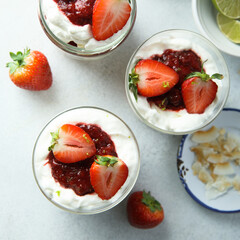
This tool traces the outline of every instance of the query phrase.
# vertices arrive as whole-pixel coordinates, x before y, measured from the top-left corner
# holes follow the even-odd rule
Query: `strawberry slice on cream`
[[[55,133],[51,133],[52,137],[52,144],[49,148],[49,150],[52,150],[55,158],[59,161],[65,163],[72,163],[84,160],[88,158],[93,156],[96,152],[96,148],[94,143],[90,136],[83,130],[80,128],[74,125],[69,124],[65,124]]]

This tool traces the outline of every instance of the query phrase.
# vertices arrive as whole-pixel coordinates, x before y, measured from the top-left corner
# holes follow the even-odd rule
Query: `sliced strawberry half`
[[[94,38],[99,41],[104,40],[110,37],[117,32],[123,28],[127,22],[130,16],[131,11],[131,7],[128,2],[127,0],[96,0],[95,4],[94,4],[92,20],[92,30]]]
[[[102,156],[96,155],[97,158],[90,168],[90,178],[92,186],[93,187],[95,191],[101,199],[106,200],[112,198],[117,192],[125,182],[128,176],[128,167],[123,161],[116,157],[108,155]]]
[[[65,163],[72,163],[87,159],[88,158],[93,156],[96,152],[96,148],[94,143],[90,136],[82,129],[81,128],[74,125],[68,124],[64,124],[66,125],[61,126],[59,130],[55,133],[51,133],[52,137],[52,144],[49,148],[49,151],[52,150],[55,157],[58,161]]]
[[[137,95],[138,93],[143,96],[148,97],[152,97],[161,95],[167,92],[177,84],[179,80],[179,75],[171,68],[162,63],[155,60],[148,59],[144,60],[140,60],[133,69],[131,74],[129,74],[129,89],[132,90],[137,101]]]
[[[211,79],[222,79],[223,77],[222,75],[217,73],[212,75],[211,77],[207,74],[204,71],[202,67],[202,72],[194,72],[188,75],[186,80],[183,83],[181,87],[182,89],[182,95],[185,106],[188,113],[197,113],[199,114],[204,113],[205,109],[213,102],[216,97],[217,89],[218,91],[218,85]]]

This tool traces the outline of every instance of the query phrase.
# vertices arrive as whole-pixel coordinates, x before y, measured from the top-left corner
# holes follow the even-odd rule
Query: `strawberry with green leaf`
[[[98,155],[96,155],[96,159],[94,163],[92,165],[90,169],[90,176],[91,184],[94,190],[102,200],[107,200],[113,197],[118,191],[125,182],[128,176],[128,168],[126,164],[120,159],[114,156],[106,155],[102,156]]]
[[[65,163],[72,163],[84,160],[91,157],[95,155],[96,151],[96,148],[94,143],[90,136],[82,129],[80,127],[70,124],[65,124],[60,127],[58,131],[54,132],[51,132],[52,140],[51,145],[48,149],[48,150],[53,152],[55,158],[59,161]]]
[[[152,97],[161,95],[167,92],[171,89],[177,84],[179,80],[179,76],[173,69],[158,61],[149,59],[144,59],[146,60],[141,60],[137,62],[136,66],[132,69],[132,73],[129,76],[129,88],[133,93],[136,100],[138,95],[139,94],[146,97]]]
[[[127,208],[128,220],[131,225],[137,228],[139,228],[146,229],[155,227],[161,223],[163,221],[164,217],[164,212],[162,207],[160,203],[152,196],[151,196],[150,192],[146,193],[145,191],[139,191],[131,194],[128,200],[127,204]]]
[[[23,53],[19,51],[15,54],[10,51],[10,55],[14,62],[9,62],[6,66],[10,68],[9,74],[10,78],[15,85],[21,88],[29,90],[34,91],[46,90],[50,88],[52,84],[52,74],[47,58],[41,52],[37,51],[32,51],[26,48]]]
[[[216,97],[218,86],[212,79],[219,79],[219,80],[223,79],[223,75],[216,73],[211,76],[205,73],[205,72],[202,65],[202,69],[201,72],[194,72],[190,74],[186,77],[186,80],[182,83],[181,90],[183,99],[186,109],[188,113],[195,113],[199,114],[204,113],[205,109],[213,102]]]

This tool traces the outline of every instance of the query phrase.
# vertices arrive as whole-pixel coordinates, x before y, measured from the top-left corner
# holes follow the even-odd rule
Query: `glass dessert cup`
[[[137,48],[130,59],[126,70],[125,79],[125,88],[128,101],[132,109],[140,120],[150,127],[160,132],[176,135],[191,133],[200,129],[212,122],[216,118],[223,108],[228,96],[230,83],[229,80],[229,75],[227,66],[223,57],[219,51],[209,40],[198,34],[190,31],[173,29],[160,32],[152,36]],[[220,73],[225,77],[221,80],[217,80],[215,81],[218,85],[217,95],[214,101],[207,108],[203,114],[189,114],[185,109],[177,111],[166,109],[167,110],[162,110],[154,104],[151,107],[146,97],[138,95],[138,100],[136,101],[133,93],[129,88],[129,76],[139,59],[147,59],[155,55],[161,55],[165,49],[170,49],[178,51],[191,49],[201,58],[202,62],[207,61],[203,64],[207,74],[211,75],[215,73]]]
[[[57,115],[47,123],[40,133],[36,141],[33,152],[32,161],[33,171],[36,182],[43,195],[52,203],[58,207],[69,212],[85,215],[94,214],[106,211],[112,208],[121,202],[126,197],[133,187],[138,177],[140,166],[140,154],[136,138],[128,126],[118,117],[112,113],[103,109],[92,107],[79,107],[67,110]],[[80,122],[90,124],[95,124],[101,127],[111,138],[115,145],[118,157],[124,161],[128,167],[128,178],[116,194],[108,200],[103,200],[99,198],[95,192],[86,194],[82,196],[77,195],[72,189],[61,186],[52,176],[52,170],[49,163],[48,158],[49,151],[47,145],[51,144],[51,139],[50,132],[54,131],[64,124],[68,123],[74,125]],[[125,154],[131,150],[129,154]]]
[[[97,59],[105,56],[109,54],[123,42],[127,37],[130,33],[134,25],[136,17],[136,0],[132,0],[130,4],[132,9],[130,17],[127,23],[121,31],[120,29],[117,33],[113,34],[117,36],[110,41],[106,40],[107,42],[103,44],[104,41],[96,41],[100,43],[96,48],[90,47],[92,48],[87,49],[83,46],[81,47],[79,46],[77,47],[67,43],[60,39],[53,31],[48,23],[46,15],[46,11],[49,7],[45,5],[45,0],[39,0],[38,14],[41,25],[44,31],[47,36],[58,48],[62,50],[69,55],[77,59],[83,60],[92,59]],[[59,27],[56,31],[61,35],[61,30]]]

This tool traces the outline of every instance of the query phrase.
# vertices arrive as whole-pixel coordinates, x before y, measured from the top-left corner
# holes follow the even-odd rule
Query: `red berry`
[[[167,92],[171,89],[177,84],[179,80],[179,76],[174,70],[162,63],[151,59],[144,60],[140,60],[135,67],[129,77],[130,78],[129,87],[134,92],[137,86],[137,92],[141,95],[147,97],[152,97],[156,96],[161,95]]]
[[[24,53],[18,52],[15,54],[11,52],[10,56],[15,61],[7,63],[7,67],[11,68],[9,74],[10,78],[15,85],[21,88],[34,91],[45,90],[51,87],[52,83],[52,75],[50,67],[47,59],[41,52],[37,51],[30,51],[30,49],[25,49]]]
[[[93,10],[92,25],[92,30],[94,38],[99,41],[104,40],[110,37],[114,34],[116,33],[124,27],[128,20],[130,16],[131,11],[131,7],[128,2],[127,0],[96,0]]]
[[[97,155],[97,159],[92,165],[90,171],[90,178],[92,186],[93,187],[95,191],[101,199],[106,200],[112,198],[118,191],[125,182],[128,176],[128,168],[124,162],[118,158],[113,156],[108,155],[102,156]]]
[[[164,217],[164,213],[163,209],[161,205],[155,198],[150,195],[150,193],[146,193],[145,191],[139,191],[131,194],[128,200],[127,204],[127,208],[128,220],[131,225],[137,228],[148,229],[148,228],[152,228],[158,225],[163,221]]]
[[[223,79],[223,75],[216,73],[211,76],[208,75],[205,71],[203,67],[203,65],[207,60],[206,61],[202,63],[201,70],[201,72],[193,72],[188,75],[186,80],[182,83],[182,95],[185,106],[188,113],[197,113],[199,114],[204,113],[205,109],[213,102],[216,97],[217,89],[218,91],[218,85],[211,79],[219,79],[219,80]]]
[[[52,150],[55,158],[59,161],[65,163],[72,163],[84,160],[93,156],[96,152],[96,148],[94,142],[86,132],[80,128],[74,125],[69,124],[65,124],[55,133],[51,133],[52,137],[52,144],[49,148],[49,150]]]
[[[197,113],[199,114],[204,113],[205,109],[214,101],[218,88],[217,84],[213,81],[211,79],[207,81],[203,81],[200,77],[193,77],[184,81],[182,85],[182,95],[185,106],[188,113]]]

